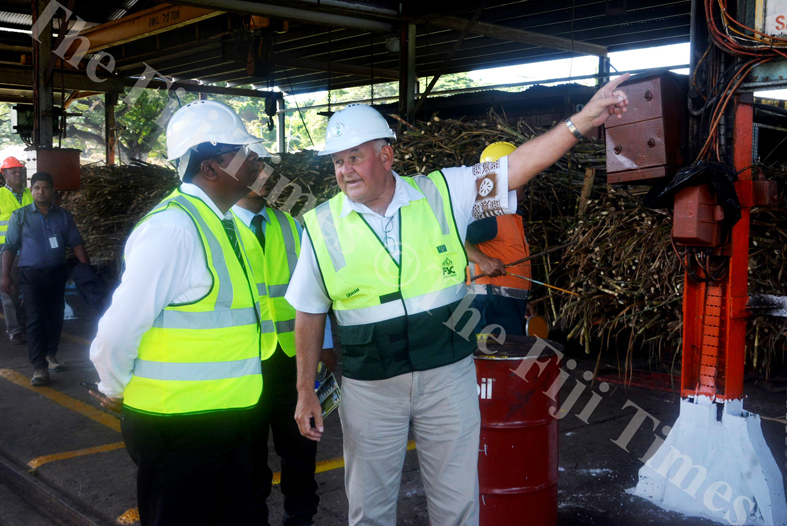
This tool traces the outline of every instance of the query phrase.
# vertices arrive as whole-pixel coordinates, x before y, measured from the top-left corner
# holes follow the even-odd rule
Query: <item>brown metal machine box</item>
[[[606,124],[606,145],[608,182],[643,184],[674,175],[680,167],[686,163],[684,152],[687,146],[687,115],[686,104],[687,82],[685,76],[665,72],[635,78],[621,85],[629,98],[628,108],[621,118],[611,117]]]
[[[721,244],[722,222],[724,215],[722,207],[717,204],[717,201],[708,184],[704,185],[689,187],[679,191],[675,196],[674,205],[673,239],[675,243],[687,246],[715,247]]]
[[[55,190],[78,190],[80,187],[80,149],[54,148],[39,148],[36,152],[36,170],[40,172],[46,172],[52,175]]]

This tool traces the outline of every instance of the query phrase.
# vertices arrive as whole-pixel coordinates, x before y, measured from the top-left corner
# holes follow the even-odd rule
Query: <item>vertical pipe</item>
[[[415,70],[416,30],[415,24],[409,23],[402,24],[400,38],[400,71],[399,94],[399,114],[405,116],[406,120],[410,121],[415,117],[411,114],[415,104],[415,87],[417,80]]]
[[[115,133],[116,129],[115,112],[115,107],[117,103],[118,94],[108,93],[105,96],[105,135],[106,157],[106,165],[113,166],[116,162],[116,155],[115,151],[116,147]]]
[[[599,56],[599,74],[601,75],[597,80],[596,86],[599,88],[609,82],[610,79],[609,75],[611,68],[610,60],[608,56]]]
[[[52,20],[42,29],[38,39],[33,39],[34,53],[34,113],[35,117],[34,130],[34,142],[37,147],[51,148],[53,144],[54,113],[53,108],[53,88],[51,80],[47,73],[50,68],[50,64],[53,59],[52,48]],[[35,23],[38,17],[44,10],[49,2],[48,0],[33,0],[33,14]]]
[[[277,101],[277,153],[281,154],[286,152],[286,124],[285,120],[286,116],[285,110],[286,108],[286,104],[283,97],[280,97]]]
[[[689,98],[693,98],[692,93],[695,89],[692,82],[695,77],[695,73],[698,61],[704,51],[697,48],[702,46],[705,42],[704,23],[705,25],[704,9],[701,0],[692,0],[690,10],[690,56],[689,79]],[[689,158],[694,159],[699,151],[700,141],[699,118],[689,114]],[[694,97],[698,97],[697,93]]]

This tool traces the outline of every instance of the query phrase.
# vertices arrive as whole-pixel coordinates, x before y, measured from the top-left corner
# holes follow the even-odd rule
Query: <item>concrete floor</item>
[[[25,347],[10,345],[4,335],[0,340],[0,453],[21,467],[36,459],[41,463],[34,471],[35,476],[73,501],[83,505],[109,524],[133,524],[135,503],[134,466],[123,448],[115,420],[102,411],[79,383],[96,381],[97,376],[88,358],[89,341],[95,332],[96,317],[71,294],[68,298],[78,319],[66,320],[59,355],[68,368],[64,373],[53,375],[51,389],[36,391],[29,387],[30,368]],[[586,424],[576,417],[591,396],[589,388],[560,422],[560,443],[559,524],[564,525],[703,525],[711,522],[664,511],[625,492],[635,486],[641,457],[653,442],[652,433],[638,432],[631,441],[627,452],[611,442],[619,437],[630,421],[635,410],[622,408],[629,399],[666,424],[673,424],[678,412],[678,399],[671,394],[635,388],[612,387]],[[426,504],[415,451],[408,451],[399,499],[399,525],[427,525]],[[317,474],[321,502],[316,524],[330,526],[346,524],[347,503],[343,487],[344,469],[338,468]],[[46,524],[31,507],[15,498],[0,483],[0,524]],[[747,383],[747,408],[764,416],[784,419],[785,395],[765,392]],[[327,418],[325,438],[319,446],[318,462],[342,457],[342,438],[338,414]],[[763,420],[763,431],[779,465],[785,470],[785,426],[774,421]],[[281,524],[282,497],[275,488],[269,501],[272,525]],[[572,375],[576,377],[593,368],[593,363],[580,360]],[[574,378],[567,380],[562,396],[564,400],[575,383]],[[270,462],[273,471],[279,471],[279,460],[272,454]]]

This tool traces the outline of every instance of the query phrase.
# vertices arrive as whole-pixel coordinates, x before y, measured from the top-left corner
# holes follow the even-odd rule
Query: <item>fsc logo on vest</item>
[[[449,277],[455,277],[456,273],[454,269],[454,264],[450,258],[446,258],[442,264],[442,274],[444,278]]]
[[[482,378],[481,383],[477,386],[478,394],[482,400],[484,399],[491,400],[492,398],[493,386],[494,378]]]

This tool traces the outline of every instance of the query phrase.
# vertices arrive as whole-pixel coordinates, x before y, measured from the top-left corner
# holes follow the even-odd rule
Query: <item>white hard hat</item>
[[[258,158],[262,159],[263,158],[268,158],[272,156],[262,143],[262,139],[258,139],[259,142],[249,145],[249,149],[257,154]]]
[[[386,139],[392,141],[396,141],[396,135],[389,127],[384,117],[375,109],[370,106],[361,104],[352,104],[332,115],[328,122],[326,133],[325,147],[318,155],[327,155],[342,151],[376,139]]]
[[[204,143],[236,145],[252,144],[259,143],[261,140],[249,134],[243,122],[233,109],[225,104],[215,101],[205,101],[201,100],[192,102],[181,108],[174,114],[168,123],[166,133],[168,156],[169,161],[181,159],[180,165],[184,164],[182,157],[194,147]]]

